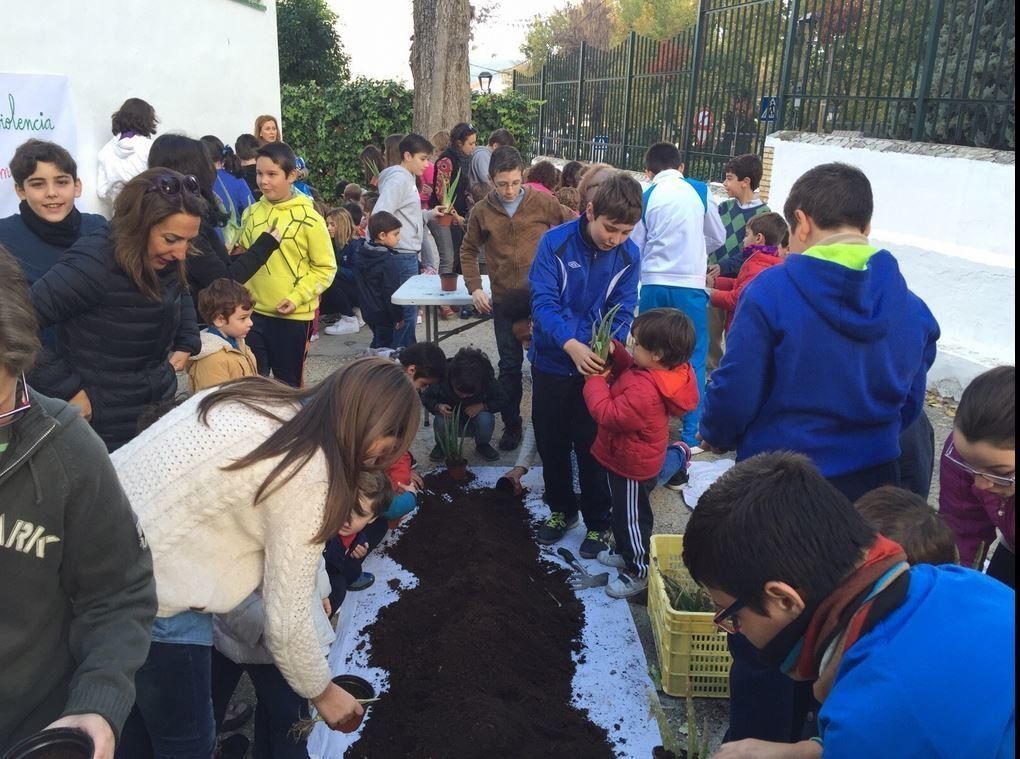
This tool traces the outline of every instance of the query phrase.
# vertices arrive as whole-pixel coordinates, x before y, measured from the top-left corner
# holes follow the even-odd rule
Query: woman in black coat
[[[177,391],[176,374],[201,347],[194,304],[186,286],[184,261],[199,233],[200,222],[207,210],[196,179],[164,168],[148,170],[126,184],[117,199],[110,227],[79,239],[31,290],[41,329],[56,327],[58,341],[52,359],[32,373],[32,384],[40,393],[76,402],[111,452],[135,436],[140,415],[150,406],[171,400]]]
[[[164,134],[154,140],[148,156],[149,169],[163,167],[187,175],[193,175],[198,181],[201,194],[206,203],[206,211],[202,220],[199,237],[195,240],[194,251],[187,264],[187,280],[193,296],[197,300],[197,293],[219,278],[229,278],[242,284],[248,281],[278,247],[280,234],[260,237],[245,253],[230,256],[218,231],[230,216],[222,207],[214,190],[216,175],[215,167],[200,141],[182,135]]]

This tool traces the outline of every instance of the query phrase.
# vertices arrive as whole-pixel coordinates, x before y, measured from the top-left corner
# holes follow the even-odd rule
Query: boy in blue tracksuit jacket
[[[580,509],[584,516],[586,535],[580,547],[580,556],[592,559],[608,547],[611,503],[606,472],[589,453],[598,431],[583,398],[584,377],[605,371],[604,362],[588,347],[594,323],[616,305],[620,305],[613,322],[613,336],[625,341],[634,315],[640,269],[639,251],[628,238],[641,216],[641,186],[628,175],[619,172],[605,182],[579,219],[556,227],[543,235],[529,273],[532,302],[533,335],[529,355],[533,373],[532,420],[538,451],[542,459],[546,501],[553,512],[536,537],[543,545],[558,542],[578,521],[579,506],[572,489],[571,450],[576,455],[581,490]]]
[[[761,658],[794,679],[810,685],[820,703],[817,737],[789,745],[744,740],[725,744],[717,756],[778,756],[811,759],[978,759],[1012,759],[1015,740],[1015,594],[1008,586],[972,570],[952,565],[909,565],[902,546],[877,533],[857,509],[803,455],[781,452],[757,455],[732,467],[701,497],[684,533],[683,560],[695,582],[704,587],[717,607],[716,625],[747,640]]]
[[[812,169],[797,180],[783,208],[791,229],[791,252],[802,253],[759,275],[743,294],[727,342],[727,350],[707,389],[700,436],[715,448],[736,449],[738,462],[762,451],[789,450],[805,453],[833,483],[852,500],[882,484],[898,485],[899,435],[922,412],[927,372],[934,360],[940,327],[924,302],[909,290],[893,255],[868,244],[872,206],[871,186],[862,171],[844,164],[825,164]]]

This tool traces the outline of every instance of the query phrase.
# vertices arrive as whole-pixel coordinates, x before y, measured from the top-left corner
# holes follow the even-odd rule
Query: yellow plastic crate
[[[714,626],[712,613],[676,611],[671,607],[662,578],[656,566],[666,573],[687,573],[682,561],[683,535],[653,535],[651,539],[651,565],[649,570],[648,611],[651,621],[660,667],[662,690],[669,695],[681,697],[729,698],[729,673],[731,658],[727,648],[726,634]]]

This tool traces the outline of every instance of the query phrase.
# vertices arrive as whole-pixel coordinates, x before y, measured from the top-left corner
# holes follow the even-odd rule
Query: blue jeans
[[[145,662],[135,675],[136,701],[126,722],[116,749],[116,759],[210,759],[213,754],[216,734],[211,693],[211,646],[153,641]]]
[[[495,428],[495,417],[493,413],[486,411],[482,411],[472,418],[461,422],[463,432],[474,437],[476,446],[490,444]],[[444,433],[446,420],[443,416],[437,414],[434,418],[434,433],[437,444]]]
[[[659,473],[656,478],[656,485],[660,486],[664,484],[676,473],[686,466],[687,462],[687,457],[685,452],[681,448],[671,445],[666,448],[666,455],[662,466]]]
[[[499,360],[498,365],[498,381],[510,401],[508,409],[502,413],[504,427],[521,423],[520,407],[523,392],[522,387],[523,347],[520,342],[513,334],[512,328],[513,322],[494,314],[493,323]]]
[[[687,288],[658,285],[643,285],[640,290],[639,313],[655,308],[675,308],[681,310],[691,319],[696,337],[696,343],[690,363],[697,377],[699,393],[698,407],[683,418],[682,440],[692,447],[698,444],[696,437],[698,431],[703,408],[706,362],[708,346],[708,319],[707,314],[708,296],[704,289]]]
[[[393,345],[385,347],[405,347],[416,343],[416,329],[418,310],[418,306],[403,306],[403,317],[404,325],[402,329],[393,334]],[[419,274],[419,253],[401,252],[393,255],[393,260],[399,276],[399,284],[401,285],[411,277]]]
[[[212,651],[212,674],[214,707],[218,726],[222,721],[227,707],[243,672],[247,672],[253,684],[257,699],[254,720],[253,756],[257,759],[308,759],[307,740],[293,736],[292,728],[295,723],[309,716],[308,701],[293,691],[276,666],[271,664],[237,664],[217,651]]]

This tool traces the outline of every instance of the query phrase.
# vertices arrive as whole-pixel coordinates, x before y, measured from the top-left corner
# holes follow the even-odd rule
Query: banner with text
[[[17,212],[19,204],[9,163],[17,147],[31,138],[55,142],[66,148],[76,157],[76,130],[67,76],[6,73],[0,72],[0,219]]]

